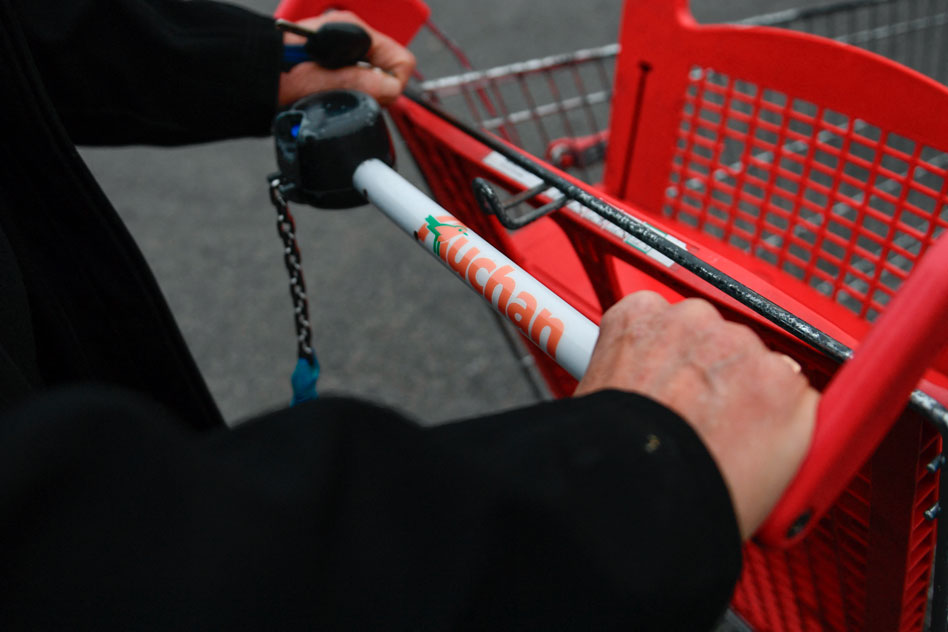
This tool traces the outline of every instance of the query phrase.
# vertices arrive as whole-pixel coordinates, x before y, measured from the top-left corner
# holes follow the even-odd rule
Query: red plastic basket
[[[612,113],[608,130],[544,139],[550,159],[567,154],[575,165],[609,141],[604,170],[590,172],[603,183],[593,188],[565,174],[560,175],[664,233],[703,260],[850,347],[856,347],[924,253],[948,224],[948,159],[948,120],[937,114],[948,110],[948,88],[881,57],[821,38],[763,27],[699,26],[691,19],[686,0],[627,0],[612,94],[603,100]],[[747,545],[744,574],[733,599],[734,611],[758,630],[921,630],[924,621],[934,556],[938,477],[933,471],[942,447],[937,431],[913,411],[902,415],[816,527],[804,539],[785,551]],[[672,301],[694,295],[712,300],[728,318],[753,326],[771,347],[797,358],[816,387],[823,388],[838,368],[833,361],[576,202],[513,231],[505,228],[495,215],[485,214],[471,190],[471,181],[482,177],[536,208],[552,201],[557,194],[504,156],[416,103],[403,98],[390,111],[436,200],[595,321],[620,297],[637,289],[652,289]],[[526,67],[503,73],[480,73],[454,84],[484,115],[479,122],[515,147],[522,144],[497,84],[505,79],[523,85]],[[533,354],[554,395],[569,396],[576,382],[540,353]],[[942,402],[948,401],[948,354],[941,354],[922,387]],[[575,66],[591,56],[583,54],[549,60],[549,71],[568,68],[579,86],[589,81]],[[569,127],[571,97],[580,113],[602,103],[583,94],[558,98],[558,109]],[[531,117],[543,107],[527,103]]]

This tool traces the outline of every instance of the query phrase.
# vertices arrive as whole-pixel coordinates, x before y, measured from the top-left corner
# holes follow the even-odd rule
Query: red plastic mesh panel
[[[745,570],[734,596],[733,605],[756,630],[769,630],[775,632],[807,630],[864,630],[866,603],[865,577],[867,569],[871,486],[868,472],[863,470],[843,494],[835,507],[805,541],[786,551],[765,550],[750,544],[745,549]]]
[[[664,208],[664,214],[756,256],[836,300],[863,318],[871,320],[882,310],[923,252],[948,224],[948,211],[945,207],[948,179],[948,154],[864,121],[710,69],[695,66],[691,71]]]
[[[903,459],[916,449],[918,456],[909,472],[917,485],[904,518],[908,526],[906,539],[887,539],[875,523],[881,524],[898,515],[874,487],[890,473],[884,471],[874,472],[883,462],[871,462],[860,472],[817,528],[802,542],[786,551],[768,550],[750,544],[745,548],[744,573],[733,598],[733,606],[755,630],[775,632],[892,630],[921,630],[924,621],[933,555],[934,524],[923,515],[936,501],[938,483],[925,466],[940,452],[940,443],[934,430],[922,423],[914,431],[917,439],[902,443]],[[894,595],[889,586],[876,587],[872,595],[866,588],[881,575],[890,577],[889,583],[900,588]],[[889,619],[879,621],[889,612]]]

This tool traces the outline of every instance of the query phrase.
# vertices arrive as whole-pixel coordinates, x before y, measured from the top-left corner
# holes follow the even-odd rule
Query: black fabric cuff
[[[146,144],[173,145],[268,134],[276,106],[283,35],[275,29],[272,18],[230,5],[202,0],[187,2],[162,2],[158,0],[76,0],[66,4],[43,0],[15,0],[33,60],[53,103],[72,140],[78,144],[99,145]]]
[[[693,626],[704,616],[703,624],[709,630],[724,611],[741,571],[741,539],[729,491],[714,461],[695,431],[677,414],[645,396],[619,391],[604,391],[580,398],[561,400],[429,430],[451,445],[459,461],[476,457],[498,485],[511,485],[500,504],[519,515],[522,525],[534,520],[541,535],[561,558],[556,564],[598,571],[585,579],[590,594],[613,593],[603,603],[626,604],[628,621],[670,629],[667,622],[679,619]],[[601,616],[606,627],[622,619],[622,606],[616,613],[584,613],[585,618]],[[525,569],[550,562],[537,559],[521,563]],[[556,594],[557,586],[552,579],[544,594]],[[485,611],[480,615],[485,626],[495,614]],[[506,573],[515,577],[520,563]],[[485,603],[505,603],[500,596]],[[524,601],[543,599],[536,593]],[[556,609],[556,599],[546,606]],[[681,610],[691,613],[682,620]],[[571,551],[576,560],[566,561]]]
[[[238,126],[244,130],[244,135],[255,136],[266,136],[270,134],[273,120],[276,114],[283,45],[282,35],[273,25],[273,19],[252,17],[248,17],[244,37],[243,55],[240,64],[247,72],[240,77],[245,83],[233,87],[234,98],[244,101],[236,113],[245,121]]]

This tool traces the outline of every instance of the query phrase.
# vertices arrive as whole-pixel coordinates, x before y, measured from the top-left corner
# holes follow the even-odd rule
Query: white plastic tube
[[[597,326],[545,286],[381,161],[373,159],[361,164],[354,173],[353,180],[355,187],[397,225],[458,276],[467,285],[491,303],[494,309],[507,318],[527,337],[578,380],[585,374],[599,331]]]

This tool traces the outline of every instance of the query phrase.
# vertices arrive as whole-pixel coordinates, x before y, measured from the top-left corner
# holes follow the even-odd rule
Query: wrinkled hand
[[[588,369],[575,394],[582,395],[610,387],[643,394],[674,410],[696,430],[716,462],[730,491],[743,538],[749,538],[768,515],[801,464],[811,441],[819,395],[812,389],[794,361],[785,356],[768,350],[750,328],[724,320],[706,300],[690,299],[671,305],[655,292],[640,292],[625,297],[603,316],[600,335]]]
[[[346,11],[330,11],[317,17],[300,20],[297,24],[315,31],[328,22],[351,22],[362,26],[372,38],[372,44],[366,59],[374,68],[354,66],[333,70],[324,69],[311,62],[299,64],[280,76],[278,101],[281,106],[288,105],[311,93],[336,89],[350,89],[367,93],[384,105],[396,99],[401,93],[415,68],[415,59],[411,52],[386,35],[368,26],[353,13]],[[288,44],[301,44],[305,42],[305,37],[285,32],[283,41]]]

